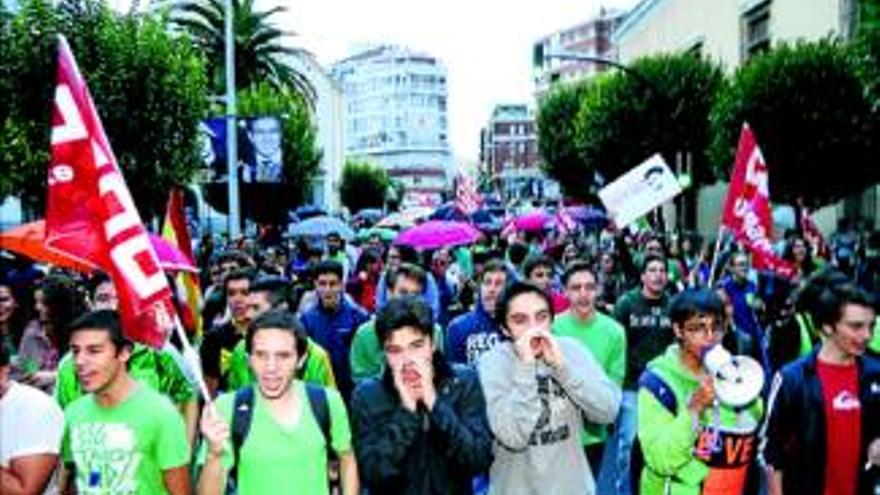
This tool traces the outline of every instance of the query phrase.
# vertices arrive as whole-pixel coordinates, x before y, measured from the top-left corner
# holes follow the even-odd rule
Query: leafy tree
[[[705,159],[705,151],[708,145],[708,116],[717,92],[723,81],[721,69],[715,64],[690,53],[651,56],[638,59],[630,65],[630,70],[615,73],[599,79],[585,90],[575,125],[575,142],[580,158],[587,170],[597,171],[608,181],[615,179],[658,151],[672,167],[677,152],[691,152],[693,162],[692,177],[696,184],[714,181],[714,176]],[[585,184],[582,178],[577,184]]]
[[[387,172],[383,169],[375,166],[371,163],[353,160],[348,160],[343,169],[340,187],[341,202],[349,209],[352,214],[366,208],[381,208],[384,204],[391,184]]]
[[[317,132],[307,105],[301,95],[288,87],[277,89],[263,82],[237,94],[239,116],[271,115],[280,117],[282,128],[282,145],[283,179],[281,184],[257,183],[240,183],[241,210],[244,215],[262,223],[278,223],[287,219],[287,211],[306,202],[311,190],[312,181],[318,171],[323,152],[317,147]],[[226,182],[207,185],[207,200],[217,209],[224,212],[228,210]]]
[[[301,93],[314,100],[305,78],[283,63],[283,57],[297,54],[300,50],[283,45],[283,38],[294,33],[280,30],[270,22],[276,14],[286,12],[287,8],[280,6],[264,11],[255,10],[254,0],[233,0],[233,26],[235,45],[235,75],[237,88],[246,88],[266,80],[278,89],[291,84]],[[187,0],[173,7],[172,22],[189,33],[207,58],[212,89],[218,94],[225,93],[225,0]]]
[[[54,7],[43,0],[27,0],[16,14],[4,21],[0,41],[4,55],[0,62],[0,88],[16,96],[0,104],[0,140],[4,144],[0,157],[0,168],[8,172],[0,182],[0,195],[17,194],[39,210],[45,199],[45,177],[49,156],[49,139],[56,64],[56,33],[65,34],[89,87],[109,140],[141,214],[147,220],[163,211],[170,185],[187,183],[198,166],[197,124],[206,110],[204,63],[189,41],[172,37],[161,20],[151,17],[122,16],[111,11],[105,4],[90,0],[67,0]]]
[[[753,59],[737,70],[730,85],[721,92],[711,115],[713,138],[710,155],[720,177],[729,177],[741,127],[744,121],[752,127],[769,166],[771,197],[774,201],[789,202],[802,198],[813,206],[821,206],[863,189],[880,178],[880,168],[876,167],[878,128],[852,49],[832,39],[817,42],[782,45]]]
[[[542,160],[542,166],[547,174],[561,184],[567,195],[584,198],[592,181],[592,169],[579,157],[575,144],[575,122],[584,96],[588,90],[588,83],[560,84],[540,99],[537,117],[537,126],[539,150]]]

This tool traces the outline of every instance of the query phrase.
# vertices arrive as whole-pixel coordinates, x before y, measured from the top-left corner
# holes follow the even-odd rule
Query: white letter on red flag
[[[102,268],[111,275],[119,295],[120,311],[126,335],[133,340],[157,347],[161,346],[174,320],[174,308],[170,298],[171,292],[108,141],[86,85],[65,39],[59,36],[57,78],[52,122],[51,159],[48,177],[48,194],[46,214],[46,243],[57,249],[68,253]]]

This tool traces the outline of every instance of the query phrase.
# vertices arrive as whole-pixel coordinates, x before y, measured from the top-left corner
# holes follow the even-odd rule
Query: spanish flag
[[[202,333],[201,304],[201,293],[198,274],[194,273],[180,272],[175,275],[175,291],[177,299],[180,303],[180,313],[182,322],[187,331],[196,338],[200,338]],[[175,246],[197,267],[192,250],[191,238],[186,223],[183,206],[183,191],[175,186],[171,191],[162,230],[162,237]]]

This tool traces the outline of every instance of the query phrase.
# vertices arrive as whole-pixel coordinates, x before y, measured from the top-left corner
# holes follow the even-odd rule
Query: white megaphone
[[[754,401],[760,394],[764,384],[765,376],[762,366],[753,358],[741,355],[734,356],[719,344],[704,352],[702,361],[704,367],[713,377],[716,396],[720,402],[732,407],[742,407]]]

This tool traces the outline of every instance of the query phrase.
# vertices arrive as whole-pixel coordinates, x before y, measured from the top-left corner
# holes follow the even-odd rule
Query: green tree
[[[312,116],[302,96],[289,87],[276,88],[262,82],[238,93],[238,112],[241,117],[267,115],[278,116],[282,125],[282,145],[283,179],[281,184],[264,184],[240,183],[241,208],[244,215],[262,223],[278,223],[285,220],[287,211],[306,202],[310,193],[313,180],[318,171],[323,152],[317,146],[317,131],[312,122]],[[215,183],[207,186],[207,199],[219,211],[227,211],[227,183]]]
[[[291,84],[310,99],[314,99],[309,85],[303,76],[295,72],[283,62],[283,57],[297,54],[300,50],[283,45],[284,36],[293,36],[292,32],[280,30],[272,24],[272,18],[278,14],[286,12],[286,7],[278,6],[264,11],[256,10],[253,0],[233,0],[233,26],[235,45],[235,75],[237,88],[247,88],[260,82],[267,81],[278,89]],[[186,0],[175,6],[172,12],[172,22],[189,33],[203,52],[207,60],[213,89],[217,95],[225,92],[225,0]]]
[[[537,116],[537,126],[539,150],[542,160],[542,166],[547,174],[561,184],[567,195],[585,199],[589,192],[589,188],[592,183],[593,171],[578,155],[575,141],[576,119],[583,99],[589,88],[589,83],[579,83],[558,85],[540,99]]]
[[[197,126],[206,109],[206,78],[202,59],[188,40],[170,36],[162,20],[148,16],[125,16],[114,13],[105,4],[90,0],[67,0],[54,7],[44,0],[27,0],[2,29],[7,35],[0,36],[4,56],[0,61],[0,88],[16,95],[0,105],[0,142],[4,143],[0,157],[0,168],[9,172],[0,184],[0,195],[18,194],[39,209],[45,198],[45,177],[49,156],[49,139],[56,61],[55,57],[56,33],[65,34],[89,87],[106,133],[141,214],[147,220],[163,211],[170,185],[187,183],[199,165]]]
[[[365,208],[380,208],[384,205],[391,183],[386,171],[368,162],[352,160],[348,160],[343,169],[340,187],[340,200],[353,214]]]
[[[720,178],[729,177],[741,127],[745,121],[752,127],[770,169],[770,193],[773,201],[791,202],[801,197],[813,206],[821,206],[861,190],[880,179],[880,168],[876,167],[878,130],[863,80],[858,73],[858,64],[850,47],[833,40],[823,40],[818,42],[782,45],[753,59],[737,70],[730,85],[720,93],[711,116],[713,139],[710,155]]]
[[[708,116],[717,92],[724,79],[719,65],[691,54],[685,53],[650,56],[638,59],[630,67],[630,71],[614,73],[591,84],[585,92],[575,125],[575,143],[584,167],[597,171],[608,181],[617,178],[658,151],[672,167],[675,162],[677,152],[690,152],[692,157],[692,177],[695,183],[706,183],[714,180],[714,176],[705,159],[705,152],[709,143]],[[577,184],[583,188],[584,178]]]

